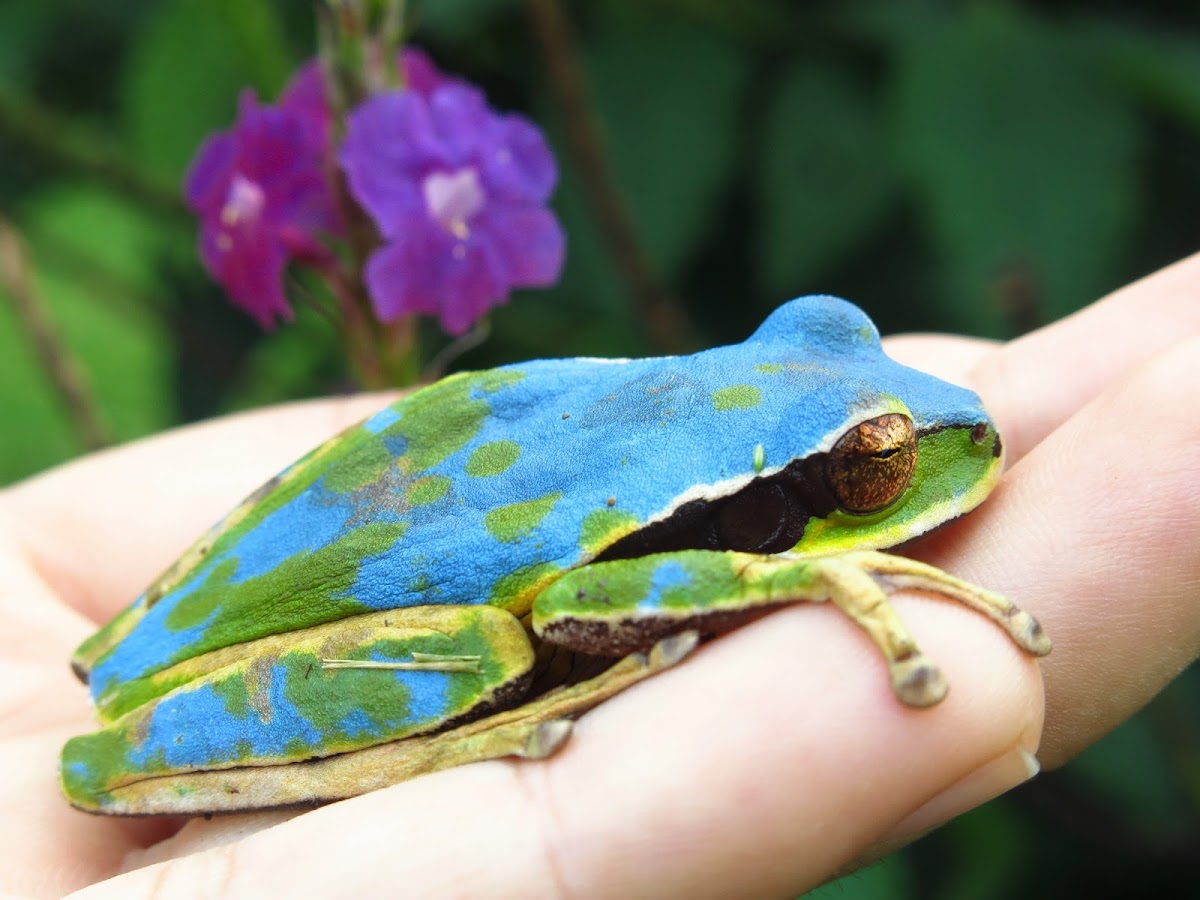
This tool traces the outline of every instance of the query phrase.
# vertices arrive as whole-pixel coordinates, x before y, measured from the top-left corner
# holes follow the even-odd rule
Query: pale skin
[[[1007,595],[1038,617],[1054,641],[1054,653],[1037,664],[980,616],[938,599],[899,594],[895,602],[924,648],[946,671],[952,693],[933,710],[907,710],[891,694],[882,662],[862,634],[831,607],[787,609],[704,647],[682,665],[631,689],[585,717],[562,752],[545,762],[481,762],[301,814],[263,813],[197,821],[94,818],[69,808],[58,792],[55,763],[63,739],[92,727],[88,700],[65,664],[76,643],[125,604],[203,529],[248,491],[309,447],[383,404],[377,396],[289,405],[186,428],[72,463],[0,492],[0,772],[0,891],[41,898],[80,889],[86,897],[293,895],[629,896],[795,895],[1018,784],[1029,773],[1022,753],[1035,753],[1043,768],[1058,767],[1137,711],[1200,652],[1200,425],[1194,396],[1200,383],[1200,255],[1148,277],[1073,316],[1007,345],[943,336],[905,336],[885,342],[895,358],[978,390],[1005,437],[1010,468],[1001,487],[979,510],[912,548],[912,555]]]

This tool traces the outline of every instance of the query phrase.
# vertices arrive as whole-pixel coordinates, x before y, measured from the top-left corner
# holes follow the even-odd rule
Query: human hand
[[[391,893],[474,895],[771,895],[798,893],[1019,783],[1035,750],[1043,766],[1058,766],[1136,711],[1200,652],[1199,596],[1200,426],[1191,412],[1200,375],[1200,256],[1158,273],[1057,324],[1007,345],[943,336],[906,336],[887,342],[894,357],[979,390],[1004,435],[1010,469],[1001,488],[979,510],[913,547],[912,554],[1007,596],[1039,617],[1056,646],[1039,667],[982,617],[932,598],[899,596],[895,601],[923,647],[947,673],[952,694],[933,710],[909,710],[896,703],[875,650],[837,610],[817,605],[784,610],[705,646],[682,665],[635,687],[586,716],[560,754],[541,762],[493,761],[444,772],[302,814],[261,813],[188,822],[97,818],[70,809],[58,792],[55,761],[63,739],[94,727],[85,692],[65,665],[76,643],[125,604],[201,531],[265,478],[319,441],[384,403],[378,396],[297,404],[194,426],[75,462],[0,493],[0,771],[4,771],[0,889],[49,896],[93,884],[88,896]]]

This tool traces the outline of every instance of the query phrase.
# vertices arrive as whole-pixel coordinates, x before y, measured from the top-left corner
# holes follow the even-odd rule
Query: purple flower
[[[545,205],[557,178],[554,160],[539,130],[520,115],[499,115],[488,107],[481,92],[461,81],[442,79],[430,63],[430,72],[408,71],[410,89],[371,96],[349,116],[340,159],[352,195],[373,219],[385,243],[368,260],[364,278],[378,316],[386,322],[411,313],[437,314],[448,333],[462,334],[491,307],[505,302],[512,287],[548,286],[558,279],[564,255],[564,237],[557,221]]]
[[[206,267],[236,303],[266,328],[292,316],[282,285],[284,267],[291,260],[322,264],[331,258],[330,251],[319,242],[320,233],[339,234],[343,231],[325,171],[331,122],[316,66],[306,66],[298,73],[278,106],[260,105],[250,90],[240,96],[238,120],[233,128],[210,137],[201,148],[186,177],[185,194],[188,205],[200,218],[200,255]]]

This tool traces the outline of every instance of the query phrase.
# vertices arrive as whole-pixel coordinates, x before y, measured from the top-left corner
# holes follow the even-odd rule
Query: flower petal
[[[393,237],[403,230],[412,216],[423,215],[423,201],[416,173],[422,173],[436,163],[440,158],[427,103],[415,92],[387,92],[368,99],[348,116],[346,134],[339,157],[352,196],[369,213],[384,237]]]
[[[548,199],[556,183],[558,174],[554,157],[540,130],[525,118],[517,114],[497,118],[488,137],[488,146],[481,159],[484,180],[490,192],[514,201],[541,203]]]
[[[431,223],[425,224],[414,222],[413,227],[404,231],[395,240],[372,253],[365,266],[364,280],[374,307],[381,321],[390,322],[403,315],[414,313],[435,314],[439,313],[439,274],[438,261],[449,256],[454,248],[452,239]]]
[[[438,315],[444,329],[453,336],[465,333],[488,309],[506,301],[508,292],[501,261],[488,240],[457,241],[430,221],[427,227],[415,227],[374,253],[368,261],[365,272],[365,282],[377,313],[382,321],[391,321],[404,314],[421,313]]]
[[[235,137],[229,132],[221,132],[206,138],[190,165],[185,178],[184,194],[187,205],[195,212],[202,213],[220,209],[224,202],[229,183],[229,174],[237,151]]]
[[[461,80],[447,76],[439,70],[428,55],[421,49],[410,46],[401,50],[400,63],[406,88],[427,96],[443,85],[452,83],[463,84]]]
[[[286,86],[279,100],[279,107],[295,113],[301,117],[310,133],[307,137],[309,143],[322,147],[327,146],[331,137],[332,116],[327,93],[323,68],[317,60],[310,60],[298,69]]]
[[[494,246],[508,283],[515,287],[545,287],[555,284],[560,277],[565,255],[565,236],[555,215],[549,210],[542,207],[513,208],[494,205],[479,216],[475,223],[475,230],[485,232]]]
[[[438,143],[439,156],[442,164],[451,169],[457,169],[476,161],[479,151],[486,140],[493,124],[494,114],[488,109],[483,93],[476,88],[462,84],[448,84],[437,89],[429,97],[430,118]]]
[[[225,289],[234,303],[255,318],[263,329],[273,328],[277,320],[291,320],[292,312],[283,291],[282,280],[286,257],[283,246],[266,228],[237,229],[235,234],[207,227],[201,233],[200,251],[202,259],[213,276]]]

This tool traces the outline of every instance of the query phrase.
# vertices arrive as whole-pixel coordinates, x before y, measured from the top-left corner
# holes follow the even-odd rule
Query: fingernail
[[[904,818],[856,861],[855,868],[878,859],[899,848],[908,844],[940,825],[1033,778],[1041,769],[1034,755],[1025,749],[1018,747],[994,759],[960,780]]]

